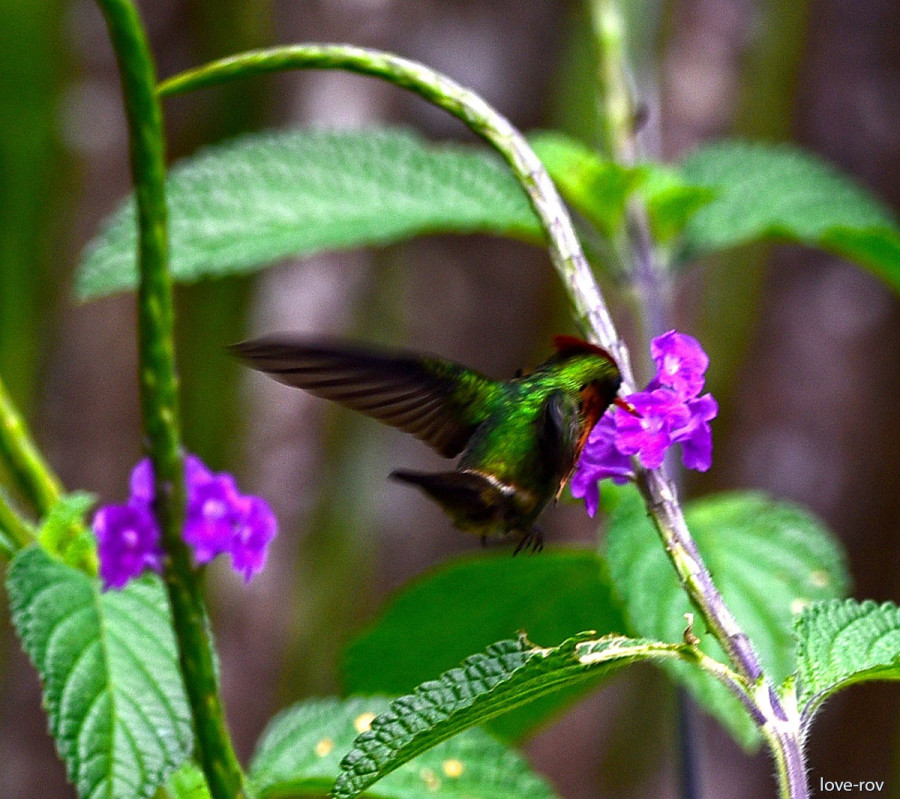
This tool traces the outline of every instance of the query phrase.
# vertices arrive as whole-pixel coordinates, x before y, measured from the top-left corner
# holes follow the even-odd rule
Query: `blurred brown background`
[[[564,299],[543,252],[484,237],[434,237],[376,251],[342,253],[268,269],[257,279],[205,283],[178,291],[186,444],[215,468],[237,470],[245,487],[267,495],[283,524],[268,570],[245,591],[225,569],[213,567],[209,591],[223,663],[226,700],[240,753],[246,759],[262,726],[276,709],[303,695],[335,692],[341,647],[398,584],[473,542],[456,534],[441,513],[417,494],[384,481],[391,466],[433,463],[419,443],[240,370],[224,356],[223,345],[254,331],[285,329],[324,331],[422,347],[503,376],[543,358],[550,333],[567,328]],[[119,296],[79,306],[71,297],[72,274],[81,248],[128,189],[126,138],[113,59],[99,12],[89,0],[0,1],[0,369],[65,483],[120,502],[139,449],[132,296]],[[713,471],[688,485],[693,494],[734,487],[758,487],[807,505],[827,520],[849,550],[856,597],[900,600],[900,303],[882,284],[837,259],[795,247],[755,247],[705,262],[679,287],[678,326],[699,336],[714,358],[709,380],[722,405]],[[708,139],[726,135],[793,140],[834,162],[896,209],[900,205],[900,5],[895,0],[675,0],[627,3],[639,94],[651,110],[646,139],[657,153],[673,160]],[[162,76],[255,45],[306,40],[341,41],[384,48],[424,61],[472,87],[524,129],[554,126],[587,136],[592,130],[583,5],[559,0],[304,0],[148,0],[141,5]],[[528,754],[567,799],[678,795],[674,692],[657,672],[638,669],[589,700],[528,744]],[[165,106],[173,160],[215,140],[266,125],[407,123],[435,138],[471,139],[456,120],[386,84],[340,73],[296,73],[171,100]],[[885,795],[900,797],[900,693],[895,685],[856,688],[830,702],[814,729],[810,752],[812,779],[886,780]],[[71,796],[45,727],[36,679],[8,626],[0,626],[0,798]],[[691,710],[703,795],[723,799],[775,796],[768,758],[743,754],[715,724]],[[561,506],[547,518],[553,541],[591,542],[593,526],[576,506]]]

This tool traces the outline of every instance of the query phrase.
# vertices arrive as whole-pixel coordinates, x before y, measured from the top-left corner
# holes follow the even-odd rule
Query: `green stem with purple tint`
[[[171,606],[181,669],[193,718],[196,754],[214,799],[238,799],[246,796],[243,773],[235,755],[225,723],[202,592],[202,583],[192,566],[190,553],[181,536],[185,505],[184,465],[180,439],[177,380],[174,354],[172,281],[168,266],[167,211],[165,193],[164,137],[161,108],[155,92],[156,72],[137,9],[131,0],[97,0],[105,17],[118,62],[128,125],[132,175],[135,188],[139,235],[138,343],[141,410],[147,450],[152,462],[156,481],[155,509],[167,555],[163,574]]]
[[[714,583],[687,527],[677,496],[676,483],[666,474],[666,465],[656,470],[646,470],[635,463],[637,485],[642,494],[660,538],[685,590],[737,671],[752,690],[749,712],[767,740],[775,761],[780,793],[784,799],[806,799],[808,792],[799,714],[788,712],[765,674],[752,642],[737,622]],[[590,7],[595,39],[599,52],[600,101],[606,144],[613,159],[630,166],[636,161],[638,150],[634,125],[636,104],[629,88],[623,18],[616,0],[592,0]],[[626,209],[626,248],[648,350],[650,340],[669,329],[670,306],[668,272],[658,261],[651,234],[647,210],[639,198],[632,197]]]

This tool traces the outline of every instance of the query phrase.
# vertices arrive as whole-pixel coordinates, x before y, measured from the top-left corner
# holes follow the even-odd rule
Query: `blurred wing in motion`
[[[230,348],[250,366],[288,385],[304,389],[317,396],[334,401],[416,436],[445,457],[453,457],[460,453],[477,427],[488,415],[502,388],[499,383],[451,361],[410,352],[369,349],[338,341],[273,336],[236,344]]]

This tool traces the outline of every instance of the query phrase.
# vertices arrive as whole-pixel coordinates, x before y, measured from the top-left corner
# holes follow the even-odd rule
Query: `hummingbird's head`
[[[552,369],[557,372],[565,388],[576,391],[580,396],[584,406],[600,407],[604,410],[615,398],[621,383],[621,376],[615,361],[607,351],[596,345],[571,336],[555,336],[553,342],[557,352],[550,362]]]

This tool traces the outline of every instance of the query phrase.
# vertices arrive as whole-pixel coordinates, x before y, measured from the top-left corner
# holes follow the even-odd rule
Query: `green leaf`
[[[849,579],[840,547],[821,522],[799,507],[771,499],[759,493],[737,492],[714,495],[688,503],[684,508],[688,526],[719,590],[735,617],[756,646],[765,668],[777,683],[793,672],[795,652],[794,619],[804,608],[815,602],[845,595]],[[665,641],[680,641],[685,625],[684,613],[695,612],[681,587],[637,492],[633,487],[618,503],[609,519],[606,547],[612,581],[624,600],[632,633]],[[680,664],[668,664],[675,676],[689,687],[698,701],[724,724],[738,742],[749,748],[757,745],[760,735],[740,704],[728,691],[705,674],[683,668]],[[722,662],[727,662],[723,652],[698,619],[694,629],[706,653]]]
[[[691,217],[685,230],[686,257],[711,252],[758,240],[779,239],[821,248],[853,260],[869,268],[896,290],[900,289],[900,227],[889,211],[871,195],[829,165],[810,154],[785,145],[773,145],[720,142],[698,150],[684,161],[680,171],[687,182],[712,189],[716,197]]]
[[[796,622],[798,687],[798,701],[801,712],[807,724],[824,701],[838,690],[856,683],[872,680],[900,680],[900,607],[890,602],[879,605],[872,601],[860,603],[854,600],[833,600],[814,604],[806,609]]]
[[[98,581],[51,558],[45,551],[33,547],[20,552],[12,563],[7,580],[13,622],[25,648],[42,679],[51,732],[79,796],[131,799],[150,797],[191,752],[192,740],[190,717],[178,668],[174,637],[171,632],[167,600],[160,581],[154,575],[130,582],[126,590],[101,593]]]
[[[427,232],[488,232],[542,243],[544,235],[523,191],[500,160],[482,149],[457,145],[433,145],[411,133],[391,128],[357,131],[291,131],[256,134],[211,147],[173,167],[167,180],[172,270],[175,281],[192,282],[200,278],[253,271],[278,260],[327,250],[385,244]],[[89,244],[78,274],[76,289],[80,297],[89,298],[136,287],[136,239],[133,204],[131,200],[110,219],[101,235]]]
[[[691,649],[683,644],[661,644],[615,636],[592,640],[593,633],[584,633],[552,648],[538,648],[522,637],[493,644],[483,653],[468,657],[461,666],[417,687],[414,692],[392,702],[388,711],[374,718],[369,730],[361,734],[341,764],[341,773],[332,792],[333,799],[350,799],[406,762],[460,732],[541,696],[588,679],[600,672],[610,672],[630,663],[653,658],[683,658],[693,660]]]
[[[546,167],[565,200],[607,237],[614,236],[622,227],[628,198],[636,191],[646,202],[652,230],[657,242],[666,242],[682,231],[688,218],[714,195],[710,189],[686,183],[677,170],[649,162],[631,168],[602,157],[579,141],[555,132],[542,132],[529,136],[529,142]]]
[[[546,167],[563,197],[602,233],[611,237],[620,227],[624,218],[626,199],[642,179],[641,172],[601,157],[587,146],[576,140],[563,134],[554,132],[541,132],[529,136],[529,143]]]
[[[306,700],[282,712],[270,723],[261,740],[250,767],[250,780],[259,799],[271,796],[322,794],[330,789],[339,773],[341,758],[350,749],[359,733],[367,729],[374,718],[388,710],[390,700],[380,697],[354,697],[344,700],[330,698]],[[482,730],[475,728],[424,753],[413,761],[402,765],[379,785],[378,796],[384,799],[418,799],[423,796],[480,799],[517,799],[524,796],[551,799],[555,794],[545,781],[533,773],[525,760],[513,750],[504,746]]]
[[[595,629],[601,634],[624,631],[625,625],[618,603],[612,599],[609,579],[602,559],[591,551],[548,550],[533,558],[512,558],[508,552],[459,558],[443,565],[405,587],[391,600],[378,619],[348,647],[343,665],[344,685],[348,692],[400,694],[458,664],[469,654],[483,649],[491,643],[525,631],[530,638],[549,644],[557,644],[585,629]],[[536,702],[490,723],[491,730],[509,740],[521,737],[590,687],[586,685]]]
[[[668,243],[681,234],[691,217],[702,207],[710,202],[715,196],[715,191],[707,187],[693,185],[685,181],[678,171],[660,164],[647,162],[639,167],[643,176],[640,193],[646,203],[652,233],[656,243]]]
[[[154,799],[212,799],[204,774],[195,761],[190,760],[182,764],[169,779],[160,795]]]
[[[83,492],[73,492],[60,498],[43,520],[39,530],[39,541],[42,547],[52,555],[57,556],[67,564],[96,576],[98,566],[95,538],[85,525],[84,518],[96,500],[96,496]]]

